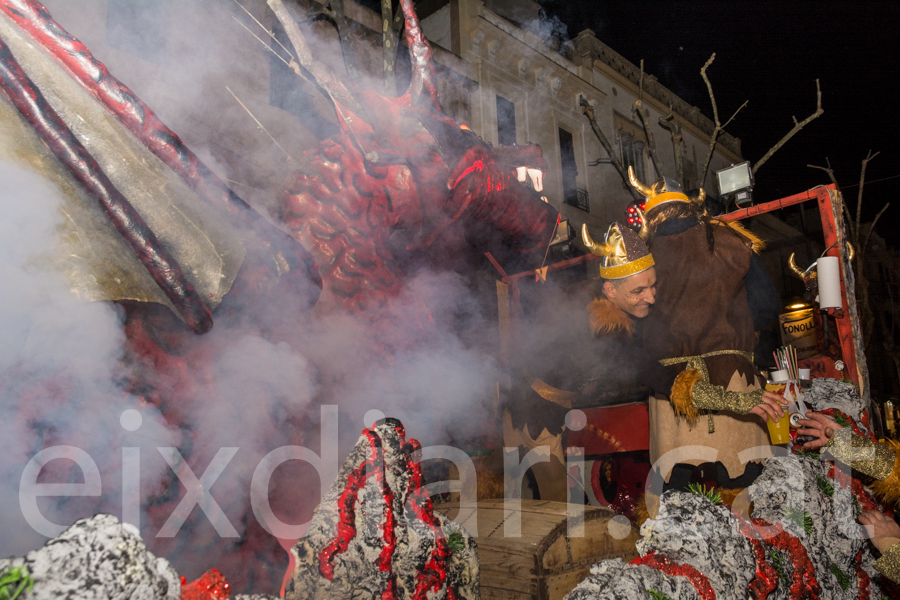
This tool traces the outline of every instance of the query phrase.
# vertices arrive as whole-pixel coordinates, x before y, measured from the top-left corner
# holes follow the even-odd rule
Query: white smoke
[[[196,508],[182,531],[170,540],[155,537],[184,491],[156,448],[176,446],[198,479],[221,447],[240,448],[210,491],[239,535],[256,535],[249,501],[251,476],[261,456],[283,445],[302,445],[319,452],[319,404],[337,404],[340,410],[342,451],[347,451],[365,425],[363,415],[373,408],[404,422],[408,435],[430,445],[474,438],[493,427],[492,391],[502,374],[489,352],[456,334],[460,326],[488,338],[494,326],[470,296],[468,280],[456,274],[424,272],[405,281],[405,293],[393,302],[376,334],[369,323],[343,314],[318,319],[262,297],[242,307],[242,311],[273,317],[253,320],[217,311],[213,331],[201,337],[186,334],[173,354],[160,357],[129,346],[123,329],[124,311],[114,304],[78,302],[62,275],[40,267],[38,257],[54,252],[60,215],[57,192],[36,176],[2,165],[4,217],[0,223],[0,434],[8,446],[0,460],[0,553],[20,555],[46,541],[25,522],[16,496],[24,464],[45,446],[68,444],[84,449],[100,467],[104,494],[99,498],[42,499],[39,503],[45,517],[61,525],[102,510],[121,516],[122,447],[141,448],[142,533],[152,551],[169,559],[190,581],[210,568],[222,568],[233,547],[216,534],[205,515]],[[192,148],[203,157],[216,157],[213,166],[224,179],[265,184],[257,191],[262,204],[271,206],[287,172],[294,168],[224,90],[226,82],[250,94],[270,59],[265,53],[241,54],[253,40],[233,44],[234,36],[249,36],[231,19],[236,10],[200,0],[170,5],[167,60],[161,65],[136,59],[104,45],[104,2],[47,1],[54,18],[78,38],[189,144],[194,137],[211,145]],[[277,471],[271,488],[276,515],[288,524],[307,520],[319,497],[315,471],[290,463]],[[278,110],[266,105],[268,92],[255,89],[256,95],[241,96],[293,156],[314,147],[315,140],[277,126]],[[82,481],[73,464],[58,460],[45,468],[41,482]],[[128,407],[140,411],[143,423],[136,431],[125,431],[118,419]],[[339,63],[339,51],[332,38],[316,47],[316,55]],[[223,153],[217,142],[243,153],[239,156]],[[273,582],[255,582],[255,590],[281,582],[277,573]],[[233,129],[237,144],[222,140]],[[283,322],[275,331],[259,324]],[[334,118],[320,111],[315,118]]]
[[[573,47],[569,38],[567,26],[555,15],[551,17],[541,10],[537,19],[530,20],[521,27],[525,30],[529,31],[539,37],[545,45],[560,53],[564,53]]]
[[[85,517],[99,511],[120,512],[121,446],[180,443],[181,433],[166,424],[157,411],[123,389],[128,370],[122,361],[124,340],[119,309],[108,303],[81,303],[71,292],[63,275],[47,267],[46,257],[59,249],[55,230],[62,221],[59,193],[39,176],[0,161],[0,186],[4,216],[0,221],[0,375],[0,436],[5,446],[0,458],[0,554],[20,554],[44,542],[26,522],[19,508],[19,485],[24,465],[42,448],[67,444],[84,450],[100,468],[103,495],[99,498],[61,499],[45,498],[40,503],[44,516],[52,522],[68,526],[75,517]],[[47,463],[40,482],[78,482],[84,478],[66,459]],[[125,431],[119,424],[120,413],[130,408],[140,411],[144,425],[136,434]],[[159,481],[160,472],[150,467],[144,471],[146,488]]]

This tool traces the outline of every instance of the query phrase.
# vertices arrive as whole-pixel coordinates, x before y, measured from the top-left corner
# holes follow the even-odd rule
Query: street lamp
[[[752,190],[754,181],[749,162],[746,161],[715,172],[719,188],[720,196],[733,195],[736,206],[740,207],[749,206],[752,202]]]

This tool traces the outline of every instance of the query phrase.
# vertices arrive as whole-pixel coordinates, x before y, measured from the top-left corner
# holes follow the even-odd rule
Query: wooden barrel
[[[480,587],[482,600],[559,600],[587,576],[591,565],[603,559],[621,557],[627,562],[637,557],[634,545],[639,537],[637,528],[626,523],[623,527],[619,519],[610,526],[610,520],[617,514],[608,508],[584,506],[583,537],[570,536],[567,520],[567,503],[523,499],[518,510],[506,511],[502,499],[477,502],[477,511],[459,511],[459,503],[434,504],[434,508],[472,532],[477,518],[477,542],[480,565]],[[520,537],[509,537],[504,533],[517,518],[521,520]],[[573,518],[573,524],[577,524],[581,518]]]

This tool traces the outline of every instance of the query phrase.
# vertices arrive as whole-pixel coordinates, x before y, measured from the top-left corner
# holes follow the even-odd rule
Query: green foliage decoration
[[[793,507],[788,507],[785,513],[785,518],[789,521],[802,528],[808,535],[812,533],[814,524],[810,514],[804,510],[791,506]]]
[[[819,488],[825,496],[829,497],[833,497],[834,492],[834,488],[831,482],[829,482],[827,478],[817,475],[816,480]]]
[[[452,553],[461,551],[465,549],[465,541],[461,530],[458,529],[449,534],[447,538],[448,548],[450,551]]]
[[[720,493],[713,488],[707,489],[704,485],[697,483],[688,485],[688,490],[693,493],[706,497],[712,504],[722,504],[722,499]]]
[[[31,577],[29,571],[24,567],[14,567],[7,570],[0,575],[0,600],[15,600],[25,591],[31,591],[34,581]]]
[[[842,590],[846,591],[850,587],[851,583],[850,577],[842,571],[835,563],[831,563],[830,568],[831,573],[835,576]]]

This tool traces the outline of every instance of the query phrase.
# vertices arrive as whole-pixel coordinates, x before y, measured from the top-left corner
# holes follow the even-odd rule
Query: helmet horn
[[[651,236],[649,227],[644,213],[640,208],[640,207],[635,206],[638,216],[641,221],[641,226],[638,234],[642,241],[648,244]]]
[[[642,195],[647,198],[653,197],[653,190],[649,187],[641,183],[637,178],[634,173],[632,166],[629,165],[628,170],[628,178],[631,185]]]
[[[608,257],[614,255],[614,250],[607,243],[598,244],[594,242],[590,235],[586,224],[582,224],[582,240],[585,246],[594,254],[603,257]]]
[[[706,194],[705,190],[701,187],[699,191],[697,196],[691,199],[691,203],[697,206],[702,206],[704,203],[706,198]]]
[[[800,269],[797,265],[795,259],[795,253],[792,253],[789,258],[788,265],[791,271],[796,277],[802,281],[804,281],[807,279],[806,272]]]

